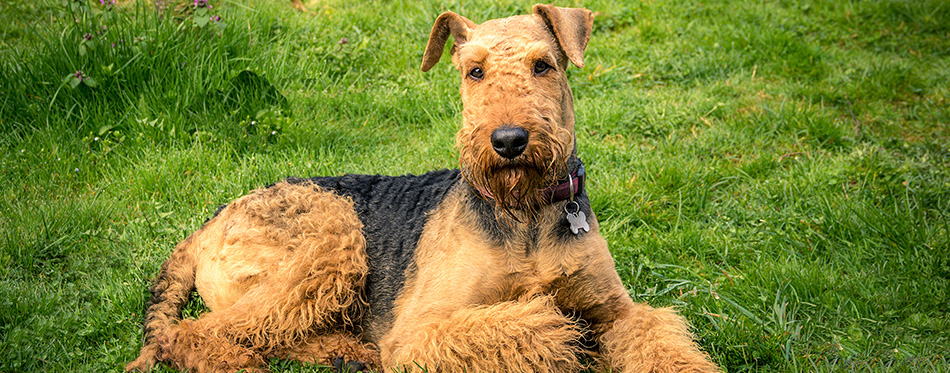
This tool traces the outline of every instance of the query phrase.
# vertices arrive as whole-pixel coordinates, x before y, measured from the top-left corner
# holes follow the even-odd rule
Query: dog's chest
[[[431,290],[437,286],[444,286],[447,291],[452,291],[458,302],[466,304],[491,304],[542,294],[551,294],[558,291],[558,286],[581,269],[591,253],[587,244],[588,234],[566,237],[562,233],[562,210],[554,208],[542,211],[534,222],[514,222],[500,223],[486,216],[479,207],[482,203],[465,194],[464,190],[457,189],[450,194],[428,222],[416,253],[416,285]]]
[[[535,237],[523,242],[511,242],[502,247],[475,250],[493,252],[493,265],[486,266],[485,281],[496,286],[478,288],[475,303],[490,304],[543,294],[553,294],[559,290],[559,286],[582,268],[587,253],[583,246],[563,245],[556,243],[548,237]]]

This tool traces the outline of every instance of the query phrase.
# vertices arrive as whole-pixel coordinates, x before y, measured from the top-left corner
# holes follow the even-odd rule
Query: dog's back
[[[440,170],[418,175],[387,176],[350,174],[336,177],[317,177],[306,179],[288,178],[289,183],[312,182],[317,185],[352,199],[358,216],[364,225],[363,232],[366,238],[370,269],[364,290],[365,299],[369,304],[369,309],[362,315],[360,323],[363,329],[363,340],[376,342],[388,330],[391,323],[393,304],[405,281],[405,274],[412,262],[416,246],[429,213],[435,209],[451,188],[460,183],[460,170]]]

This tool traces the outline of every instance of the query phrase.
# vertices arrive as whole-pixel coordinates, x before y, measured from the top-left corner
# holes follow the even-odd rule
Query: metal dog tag
[[[571,230],[575,235],[579,233],[580,230],[583,230],[584,232],[588,232],[590,228],[588,223],[586,219],[586,214],[582,211],[578,211],[574,213],[568,213],[567,218],[571,226]]]
[[[587,219],[586,214],[582,211],[577,203],[572,201],[565,206],[566,217],[571,227],[573,234],[577,235],[581,229],[585,232],[589,232],[590,228]],[[571,213],[568,206],[573,205],[577,210]]]

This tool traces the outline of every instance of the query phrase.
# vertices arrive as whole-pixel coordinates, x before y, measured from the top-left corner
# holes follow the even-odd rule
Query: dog
[[[422,61],[423,72],[438,64],[451,35],[450,59],[461,75],[462,125],[456,137],[461,169],[400,176],[354,175],[286,180],[232,201],[175,248],[155,279],[145,317],[145,340],[139,357],[126,368],[143,372],[159,362],[198,372],[264,371],[264,359],[274,357],[331,365],[340,370],[459,372],[574,372],[593,367],[618,372],[715,372],[719,369],[697,345],[684,319],[672,310],[634,303],[622,283],[591,207],[585,186],[587,176],[576,150],[573,96],[565,73],[570,63],[582,68],[593,22],[592,11],[538,4],[531,14],[477,23],[448,11],[435,20]],[[195,288],[211,311],[194,320],[181,320],[180,312]]]

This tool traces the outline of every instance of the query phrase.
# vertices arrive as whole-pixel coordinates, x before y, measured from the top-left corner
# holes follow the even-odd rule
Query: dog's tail
[[[175,325],[180,318],[183,307],[188,303],[191,294],[195,287],[196,258],[195,251],[200,230],[178,245],[172,255],[162,266],[150,289],[151,297],[145,312],[144,335],[145,339],[139,357],[125,366],[127,371],[135,371],[146,372],[156,363],[161,360],[160,351],[157,339]]]

